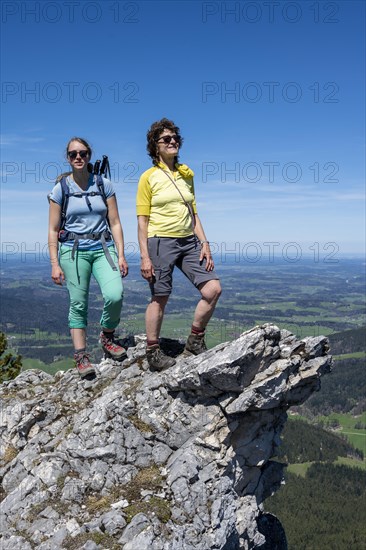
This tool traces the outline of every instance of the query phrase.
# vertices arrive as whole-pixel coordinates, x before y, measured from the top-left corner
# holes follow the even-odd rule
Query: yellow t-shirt
[[[137,215],[149,216],[148,229],[148,237],[156,236],[177,238],[189,236],[193,234],[191,217],[187,207],[183,201],[181,196],[169,177],[159,168],[154,166],[142,174],[139,181],[136,202]],[[177,169],[174,173],[174,179],[176,184],[183,196],[186,202],[192,204],[194,213],[197,213],[194,192],[193,176],[189,175],[184,177]],[[167,167],[162,166],[165,171],[168,171]]]

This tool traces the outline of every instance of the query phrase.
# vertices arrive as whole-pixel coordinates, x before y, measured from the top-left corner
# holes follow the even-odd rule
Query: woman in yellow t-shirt
[[[211,254],[210,247],[197,212],[194,193],[193,172],[188,166],[178,163],[178,154],[183,141],[178,127],[170,120],[164,118],[152,124],[147,134],[147,149],[154,166],[143,173],[139,181],[136,203],[138,220],[138,235],[141,257],[141,274],[149,283],[152,296],[145,315],[147,340],[146,354],[151,370],[163,370],[174,365],[176,361],[162,352],[159,345],[159,337],[165,309],[172,289],[172,273],[176,265],[199,291],[201,296],[195,310],[192,328],[185,347],[185,355],[197,355],[206,350],[205,331],[221,293],[221,286],[217,275],[214,270],[214,262]]]

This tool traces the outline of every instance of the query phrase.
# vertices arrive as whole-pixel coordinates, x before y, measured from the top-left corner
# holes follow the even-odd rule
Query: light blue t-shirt
[[[88,199],[90,203],[89,208],[85,196],[70,196],[66,213],[66,221],[64,230],[80,234],[103,232],[108,229],[106,219],[107,209],[105,204],[101,195],[91,196],[89,194]],[[71,193],[95,192],[100,192],[96,183],[98,177],[91,174],[89,178],[87,190],[83,191],[69,175],[66,179],[67,184]],[[100,241],[81,239],[78,248],[84,250],[95,250],[103,247]],[[62,192],[61,183],[58,182],[49,195],[49,199],[62,206]],[[115,193],[111,181],[103,177],[104,188],[106,199],[112,197]],[[72,247],[75,241],[67,241],[62,245]],[[111,245],[111,240],[106,243]]]

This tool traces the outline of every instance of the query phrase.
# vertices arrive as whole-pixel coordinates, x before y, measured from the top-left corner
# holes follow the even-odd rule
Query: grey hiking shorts
[[[200,263],[201,244],[194,235],[182,238],[160,237],[148,237],[148,252],[155,271],[155,280],[150,284],[150,288],[152,296],[169,296],[172,290],[172,275],[175,266],[179,268],[186,277],[198,288],[201,284],[210,280],[218,280],[219,278],[214,271],[206,271],[205,267],[206,263],[206,258]]]

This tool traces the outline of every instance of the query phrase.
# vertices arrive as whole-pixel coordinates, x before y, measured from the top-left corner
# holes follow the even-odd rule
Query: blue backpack
[[[103,180],[101,176],[97,175],[96,183],[99,191],[71,192],[64,176],[60,181],[62,191],[61,220],[58,238],[59,242],[74,241],[72,249],[72,260],[74,260],[80,239],[100,240],[106,257],[110,265],[115,272],[117,268],[111,256],[106,243],[112,240],[112,235],[109,228],[107,199],[105,193]],[[85,198],[86,204],[91,212],[91,205],[88,196],[101,196],[107,208],[106,220],[108,225],[108,229],[102,232],[80,234],[68,231],[64,229],[66,223],[67,211],[70,196],[81,198]]]

